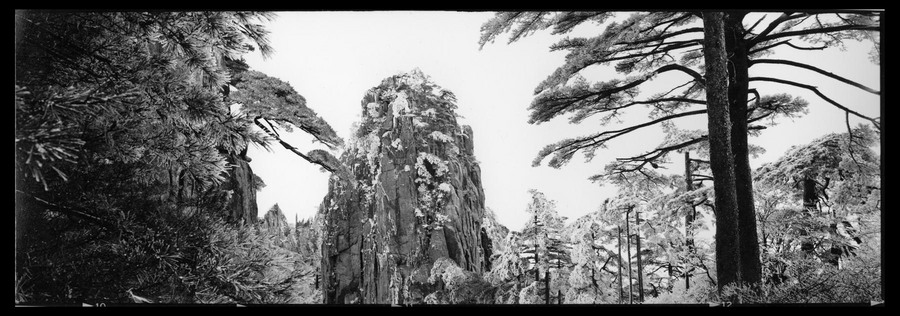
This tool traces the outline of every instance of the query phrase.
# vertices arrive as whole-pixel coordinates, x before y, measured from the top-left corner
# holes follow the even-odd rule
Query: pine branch
[[[594,102],[599,102],[599,100],[610,98],[617,94],[638,86],[649,80],[654,76],[670,71],[680,71],[689,75],[699,82],[705,82],[703,76],[688,67],[676,64],[669,64],[661,67],[636,80],[610,88],[574,96],[567,96],[560,98],[553,98],[550,96],[537,97],[529,108],[534,110],[530,116],[529,123],[533,124],[545,122],[561,114],[570,110],[578,101],[582,101],[595,96]],[[555,103],[551,101],[562,101]]]
[[[574,12],[566,12],[561,14],[561,17],[557,17],[555,26],[552,34],[562,34],[571,31],[575,27],[584,22],[592,18],[604,15],[608,15],[611,13],[606,11],[588,12],[576,11]]]
[[[765,18],[765,16],[763,15],[752,25],[750,27],[746,29],[745,34],[752,34],[753,29],[755,29]]]
[[[661,49],[659,48],[660,44],[651,51],[617,56],[617,54],[633,50],[639,50],[651,47],[653,45],[616,50],[609,50],[609,48],[602,48],[592,47],[571,53],[567,58],[567,62],[563,67],[559,68],[547,79],[542,82],[535,90],[535,94],[562,83],[573,75],[577,73],[591,65],[608,63],[616,61],[631,59],[641,59],[662,54],[666,54],[670,51],[693,46],[700,46],[701,40],[692,40],[679,42],[665,43],[667,46]],[[598,49],[603,51],[601,58],[589,58],[594,56],[589,56],[583,60],[570,60],[575,57],[578,57],[579,53],[590,55],[594,53]],[[702,76],[696,75],[694,71],[682,66],[674,65],[679,67],[683,71],[702,82]],[[656,73],[661,73],[658,68]]]
[[[779,83],[783,84],[790,85],[802,88],[809,90],[813,92],[821,98],[842,110],[851,114],[853,114],[859,117],[867,120],[873,123],[875,127],[881,130],[881,126],[877,119],[874,119],[864,115],[852,110],[829,98],[819,91],[816,87],[787,80],[780,79],[767,77],[750,77],[749,80],[750,82],[755,81],[766,81]]]
[[[540,11],[538,12],[534,12],[534,17],[529,21],[521,25],[519,29],[515,30],[511,36],[508,43],[512,43],[516,41],[529,32],[534,30],[533,27],[538,24],[538,23],[542,18],[545,13]]]
[[[826,34],[834,32],[855,30],[860,31],[880,31],[880,26],[862,25],[841,25],[839,26],[827,27],[786,32],[774,34],[769,36],[759,37],[753,40],[751,40],[749,44],[751,47],[757,43],[771,40],[779,38],[817,34]]]
[[[681,15],[676,17],[669,20],[662,21],[660,22],[643,29],[644,30],[640,30],[640,32],[645,32],[661,26],[664,25],[669,24],[661,31],[664,33],[670,27],[677,23],[690,17],[692,15],[689,13],[685,13]]]
[[[653,47],[653,49],[648,52],[644,52],[634,53],[627,55],[594,60],[592,60],[590,64],[599,64],[634,58],[642,58],[665,53],[678,49],[696,46],[701,46],[702,40],[696,39],[698,40],[692,40],[662,43],[655,45],[647,45],[627,48],[615,51],[614,51],[606,56],[611,56],[620,53],[636,50],[640,50]],[[663,45],[667,45],[664,48]]]
[[[581,139],[562,147],[558,147],[557,151],[563,149],[573,151],[575,151],[589,147],[602,145],[603,143],[641,128],[657,124],[661,122],[670,120],[681,117],[702,114],[706,113],[708,111],[704,109],[670,115],[657,119],[618,130],[608,131],[603,132],[585,139]],[[609,135],[611,136],[603,137],[605,135]],[[574,146],[574,149],[570,149]]]
[[[628,42],[620,42],[614,43],[617,45],[631,45],[649,43],[658,41],[662,41],[668,38],[684,34],[693,33],[702,33],[703,29],[700,27],[694,27],[676,31],[669,33],[663,33],[656,36],[642,39],[636,41]],[[693,40],[691,41],[685,41],[664,43],[660,43],[657,47],[662,44],[685,43],[690,43],[694,42]],[[639,48],[645,48],[651,46],[644,46],[642,47],[636,47]]]
[[[260,117],[254,118],[254,123],[261,128],[268,134],[272,137],[279,141],[280,144],[285,148],[311,163],[319,165],[326,170],[333,173],[337,170],[334,167],[327,165],[320,161],[313,159],[305,154],[301,152],[295,147],[284,141],[275,133],[268,128],[259,121]]]
[[[804,13],[792,16],[790,13],[783,13],[783,14],[770,23],[762,32],[749,41],[750,43],[749,47],[751,47],[757,43],[764,41],[759,39],[766,36],[767,36],[779,25],[787,21],[805,17],[808,15]]]
[[[802,68],[813,71],[842,82],[853,86],[873,94],[880,95],[879,91],[867,87],[863,85],[835,74],[807,64],[787,60],[765,59],[757,59],[749,61],[749,66],[756,64],[783,64]]]
[[[632,157],[620,158],[615,159],[623,163],[612,172],[592,177],[608,176],[616,174],[623,174],[633,172],[640,172],[646,164],[654,164],[656,161],[670,152],[690,146],[707,140],[709,135],[703,135],[698,137],[681,143],[658,148],[646,153]],[[765,126],[749,126],[747,130],[754,130],[765,129]],[[631,165],[631,168],[626,168],[628,163],[639,163],[636,165]]]
[[[749,55],[755,54],[761,51],[767,50],[781,45],[787,45],[793,48],[800,50],[823,50],[829,47],[827,45],[811,47],[801,47],[791,43],[791,40],[784,40],[770,45],[755,49],[749,51]]]

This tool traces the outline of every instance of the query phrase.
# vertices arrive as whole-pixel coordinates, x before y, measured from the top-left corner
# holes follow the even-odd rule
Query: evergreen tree
[[[261,239],[238,232],[247,229],[221,223],[222,210],[235,191],[227,184],[241,162],[247,164],[246,150],[250,143],[267,146],[270,139],[263,133],[253,130],[249,120],[231,114],[226,100],[231,84],[248,84],[257,78],[236,82],[247,69],[240,55],[259,49],[265,57],[272,52],[262,23],[274,16],[264,12],[160,12],[16,11],[16,215],[17,279],[32,293],[28,301],[49,303],[97,301],[117,302],[140,296],[163,302],[217,301],[224,295],[231,301],[256,302],[277,300],[274,285],[261,285],[254,273],[276,261],[278,254]],[[232,260],[242,252],[227,242],[246,242],[260,245],[252,259]],[[247,168],[242,181],[252,193],[261,182]],[[327,140],[327,124],[316,120],[318,135]],[[225,278],[236,271],[247,273],[245,278]],[[278,120],[277,105],[273,105],[270,115]],[[315,120],[288,122],[305,126]]]
[[[521,238],[524,242],[520,252],[527,262],[528,267],[525,275],[534,275],[537,283],[543,278],[547,285],[542,294],[549,295],[548,293],[553,292],[546,277],[550,275],[551,270],[555,271],[554,275],[559,275],[564,266],[567,270],[571,264],[571,260],[569,252],[570,246],[562,235],[566,218],[559,215],[556,211],[555,201],[548,200],[544,194],[533,189],[529,191],[533,197],[526,209],[530,219],[522,230]]]
[[[727,54],[725,46],[724,14],[717,12],[703,12],[704,30],[704,58],[706,62],[706,93],[707,97],[710,156],[711,166],[714,179],[716,214],[716,231],[715,229],[717,279],[720,291],[726,285],[741,283],[741,259],[739,239],[741,235],[741,229],[755,229],[755,225],[751,227],[740,227],[738,220],[738,209],[734,177],[731,135],[731,126],[727,95],[728,85]]]
[[[563,115],[571,115],[570,121],[576,124],[599,113],[601,124],[606,124],[634,105],[646,105],[651,109],[649,121],[617,130],[609,130],[548,145],[533,162],[537,165],[552,153],[549,165],[558,169],[580,151],[589,159],[610,140],[642,128],[689,116],[707,114],[707,109],[690,109],[711,101],[701,95],[710,83],[701,72],[712,69],[703,63],[704,32],[707,25],[698,22],[704,14],[699,12],[647,12],[635,13],[621,21],[606,22],[620,16],[614,12],[501,12],[482,26],[481,46],[509,31],[510,43],[536,31],[551,28],[554,34],[564,34],[585,23],[608,23],[607,29],[595,38],[566,38],[551,46],[551,50],[568,50],[567,61],[535,89],[536,96],[530,107],[530,123],[539,124]],[[719,196],[722,204],[729,200],[724,216],[734,215],[735,220],[729,219],[723,224],[745,228],[727,242],[741,247],[737,255],[742,263],[743,282],[759,283],[760,275],[754,206],[746,137],[754,129],[749,124],[758,119],[759,110],[779,105],[748,84],[755,82],[774,82],[808,90],[835,107],[867,121],[880,130],[880,119],[867,116],[833,100],[813,85],[777,78],[747,76],[748,68],[761,64],[774,64],[810,70],[826,77],[875,94],[880,92],[803,62],[761,58],[777,47],[787,45],[794,49],[811,50],[839,47],[847,40],[872,40],[875,44],[874,56],[879,56],[880,13],[864,11],[843,13],[819,12],[787,12],[763,25],[764,19],[751,19],[748,11],[729,11],[722,16],[724,51],[732,68],[718,78],[728,83],[726,91],[712,91],[726,94],[725,105],[733,115],[720,115],[715,127],[710,126],[709,132],[729,133],[729,149],[734,161],[725,165],[736,181],[717,177],[717,182],[725,181],[734,198]],[[703,133],[634,157],[618,158],[613,172],[637,172],[656,165],[672,151],[710,140],[715,136]],[[638,88],[653,79],[671,73],[687,75],[687,81],[666,92],[642,100]],[[590,84],[578,74],[589,66],[615,64],[615,70],[631,77]],[[790,114],[798,107],[789,102],[787,107],[775,111]],[[804,46],[797,42],[805,42],[822,46]],[[725,121],[732,127],[725,130]]]

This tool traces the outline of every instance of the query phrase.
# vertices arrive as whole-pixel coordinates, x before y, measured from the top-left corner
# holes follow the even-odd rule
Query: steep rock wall
[[[245,222],[249,224],[256,223],[258,219],[258,209],[256,199],[256,193],[257,189],[254,183],[254,175],[249,163],[250,159],[243,154],[241,155],[231,155],[227,157],[230,165],[231,163],[231,169],[228,175],[228,180],[224,185],[226,190],[231,192],[228,198],[226,207],[228,220],[235,223]]]
[[[361,303],[392,304],[421,303],[427,295],[439,290],[439,286],[429,282],[431,268],[439,258],[448,258],[463,270],[481,274],[487,266],[483,245],[481,223],[484,216],[484,195],[480,180],[480,169],[473,155],[473,134],[470,127],[457,125],[454,95],[434,84],[417,69],[410,73],[389,77],[378,86],[367,91],[361,103],[362,116],[341,159],[344,168],[330,179],[329,190],[321,206],[320,213],[324,218],[321,273],[324,303]]]

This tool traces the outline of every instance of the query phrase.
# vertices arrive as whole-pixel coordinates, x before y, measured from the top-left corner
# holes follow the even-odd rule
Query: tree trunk
[[[670,292],[673,290],[674,280],[675,280],[673,274],[673,267],[670,261],[667,267],[667,271],[669,279],[668,280],[668,285],[667,287]]]
[[[639,224],[640,226],[639,212],[636,211],[635,216],[636,220],[636,232],[635,236],[636,242],[637,271],[638,293],[638,298],[639,302],[644,302],[643,285],[643,275],[641,255],[640,232]]]
[[[633,304],[633,286],[632,282],[633,278],[632,273],[631,259],[630,240],[630,235],[629,214],[630,213],[626,212],[626,247],[628,258],[628,269],[629,283],[628,281],[629,289],[629,294],[628,298],[629,300],[629,304]]]
[[[710,164],[714,179],[716,218],[716,230],[715,234],[716,246],[717,283],[720,294],[724,287],[730,284],[740,284],[741,278],[739,243],[739,230],[737,214],[737,204],[733,169],[734,165],[730,141],[731,125],[729,116],[727,59],[725,49],[723,12],[703,12],[704,30],[704,56],[706,67],[706,86],[710,155]]]
[[[562,304],[562,298],[560,289],[558,289],[557,292],[557,298],[558,304]],[[559,271],[561,271],[561,260],[557,259],[557,265],[558,277],[559,275]]]
[[[753,191],[751,169],[749,161],[748,140],[748,97],[749,89],[748,66],[748,49],[744,40],[744,30],[742,21],[747,12],[731,12],[726,15],[724,23],[725,35],[725,48],[730,63],[728,88],[729,110],[730,120],[732,124],[731,137],[731,143],[734,162],[735,190],[738,209],[738,216],[741,268],[741,281],[747,284],[756,285],[761,282],[762,274]]]
[[[549,268],[545,273],[545,304],[549,305],[550,303],[550,279]]]
[[[622,285],[622,272],[621,270],[622,266],[621,253],[622,255],[621,244],[621,230],[620,226],[617,226],[618,246],[617,264],[618,280],[618,304],[623,304]]]
[[[691,203],[691,209],[685,216],[685,226],[686,246],[687,246],[689,255],[693,254],[693,248],[694,242],[691,228],[694,218],[694,208],[693,203]],[[686,192],[689,192],[693,190],[692,174],[690,154],[687,150],[685,153],[685,168]],[[690,289],[690,277],[688,263],[685,262],[684,274],[685,284],[685,290]]]
[[[537,238],[538,234],[537,229],[537,215],[535,215],[534,218],[534,227],[535,231],[534,244],[534,250],[535,272],[535,282],[540,282],[539,267],[538,242]]]

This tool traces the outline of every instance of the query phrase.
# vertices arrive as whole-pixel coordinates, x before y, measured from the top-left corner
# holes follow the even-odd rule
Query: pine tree
[[[94,299],[113,302],[129,283],[149,286],[133,294],[146,296],[148,291],[167,296],[162,302],[193,302],[209,289],[210,265],[203,261],[236,249],[208,242],[220,228],[241,229],[220,225],[221,211],[233,193],[227,186],[237,160],[246,161],[246,148],[253,143],[266,146],[270,140],[265,134],[251,129],[252,123],[231,114],[225,101],[230,89],[228,83],[247,68],[240,55],[259,49],[265,56],[272,52],[262,23],[274,16],[267,12],[160,12],[16,11],[16,136],[17,278],[30,274],[37,301],[58,303],[62,300]],[[243,180],[251,193],[261,186],[249,169]],[[42,273],[27,273],[38,268],[46,262],[69,262]],[[49,243],[63,246],[65,251],[49,254],[44,247]],[[250,292],[244,294],[224,293],[236,299],[252,300]],[[71,265],[86,267],[78,274],[68,270]],[[75,287],[67,290],[59,285],[67,282]],[[272,257],[262,257],[252,259],[263,263]],[[234,286],[248,286],[234,278]],[[47,282],[55,277],[64,282]]]
[[[530,190],[532,200],[526,210],[532,220],[526,223],[522,231],[521,239],[525,241],[520,253],[531,255],[526,258],[528,265],[528,274],[534,273],[536,282],[539,282],[542,275],[545,279],[545,298],[549,303],[550,282],[547,278],[552,270],[560,271],[560,267],[568,268],[571,263],[569,251],[570,247],[561,234],[564,227],[566,218],[559,215],[555,209],[555,201],[548,200],[544,194],[535,190]]]
[[[568,50],[567,61],[535,89],[536,96],[530,107],[530,123],[539,124],[563,115],[571,115],[570,122],[577,123],[597,114],[602,125],[614,120],[624,111],[636,105],[646,105],[651,109],[649,121],[617,130],[609,130],[548,145],[538,155],[533,164],[538,165],[548,156],[553,155],[547,164],[558,169],[580,151],[589,159],[609,141],[642,128],[690,116],[708,114],[706,109],[689,110],[694,106],[707,104],[710,100],[701,97],[709,82],[702,73],[705,24],[698,23],[704,14],[699,12],[647,12],[635,13],[621,21],[607,22],[620,16],[613,12],[501,12],[482,26],[481,46],[491,42],[500,34],[510,32],[510,43],[537,31],[550,28],[553,34],[564,34],[585,23],[608,24],[607,29],[595,38],[566,38],[551,46],[551,50]],[[874,56],[879,56],[880,13],[866,11],[843,13],[817,12],[788,12],[765,24],[761,18],[746,26],[743,21],[751,15],[743,11],[730,11],[723,15],[723,49],[733,70],[718,78],[727,82],[725,106],[736,115],[723,116],[708,133],[728,131],[732,162],[722,167],[729,169],[736,181],[716,177],[716,181],[732,181],[736,202],[727,204],[743,228],[742,239],[733,240],[740,246],[740,259],[747,262],[742,268],[748,282],[757,284],[760,278],[753,193],[747,156],[750,150],[745,137],[755,129],[750,124],[772,114],[795,115],[802,107],[798,102],[778,103],[781,98],[761,95],[757,89],[748,85],[754,82],[773,82],[808,90],[835,107],[869,122],[880,131],[880,120],[860,113],[831,99],[813,85],[777,78],[747,76],[748,69],[758,64],[774,64],[809,70],[874,94],[880,92],[824,70],[800,62],[761,58],[783,44],[802,51],[841,46],[846,39],[874,41]],[[690,138],[670,137],[681,141],[664,144],[642,155],[617,159],[607,173],[639,172],[664,161],[669,152],[712,140],[713,134],[695,133]],[[639,86],[657,77],[676,73],[687,75],[688,81],[666,92],[640,100]],[[590,84],[578,74],[591,65],[613,65],[618,72],[634,76]],[[800,41],[824,45],[812,47],[797,45]],[[720,196],[723,202],[733,199]],[[727,121],[731,128],[723,129]]]
[[[704,24],[704,54],[707,70],[706,78],[707,87],[706,91],[709,116],[708,120],[711,167],[714,179],[716,214],[716,229],[715,233],[717,278],[720,293],[726,285],[741,284],[740,230],[742,229],[738,222],[738,207],[736,197],[731,138],[731,126],[727,95],[727,56],[725,45],[724,14],[715,12],[705,12],[703,16]]]

